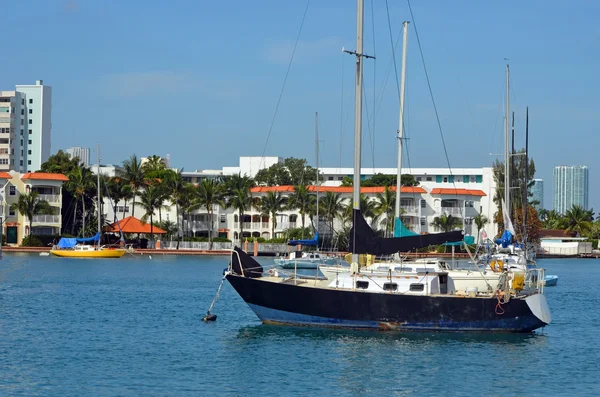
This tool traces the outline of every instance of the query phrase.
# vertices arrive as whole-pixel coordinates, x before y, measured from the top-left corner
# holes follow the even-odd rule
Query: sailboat
[[[123,248],[104,245],[100,245],[102,236],[101,223],[101,211],[100,166],[99,146],[98,148],[97,191],[97,232],[94,236],[87,238],[61,238],[57,245],[53,246],[50,253],[56,256],[61,257],[88,258],[121,258],[127,251]]]
[[[359,254],[389,255],[426,246],[463,240],[461,231],[403,237],[382,238],[373,231],[364,218],[359,208],[360,188],[362,117],[362,63],[365,56],[363,52],[363,0],[357,0],[357,50],[351,53],[356,56],[355,110],[355,140],[353,202],[353,224],[350,236],[350,249],[352,253],[351,271],[338,274],[335,280],[316,278],[310,279],[264,272],[263,266],[238,247],[233,248],[229,266],[225,273],[225,278],[263,323],[361,329],[400,330],[521,332],[530,332],[551,323],[551,317],[541,282],[527,278],[522,274],[506,274],[491,293],[458,294],[452,278],[447,272],[422,272],[414,275],[372,274],[361,273]],[[543,275],[543,269],[534,269]]]

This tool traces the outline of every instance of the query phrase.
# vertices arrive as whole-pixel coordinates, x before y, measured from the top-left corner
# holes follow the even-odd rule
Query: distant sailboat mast
[[[506,68],[506,99],[505,122],[505,159],[504,192],[504,198],[506,211],[508,212],[508,219],[510,219],[510,207],[511,209],[510,200],[510,165],[509,142],[509,134],[510,126],[509,119],[510,111],[509,104],[510,106],[509,97],[509,66],[507,63]],[[505,224],[505,229],[507,226]]]
[[[98,159],[97,177],[97,229],[100,234],[98,241],[98,248],[100,247],[102,238],[101,231],[101,200],[100,177],[100,160],[101,162],[99,144],[97,144],[97,161]]]
[[[319,249],[318,240],[318,233],[320,220],[319,219],[319,146],[318,123],[318,112],[315,112],[315,132],[316,154],[316,172],[317,176],[316,183],[316,224],[315,231],[316,229],[315,237],[317,237],[317,250]]]
[[[403,136],[404,124],[404,109],[405,87],[406,63],[407,44],[408,32],[408,26],[409,22],[405,21],[403,24],[403,43],[400,90],[400,110],[399,115],[398,142],[397,171],[396,194],[395,209],[394,232],[394,237],[400,237],[402,229],[400,216],[401,206],[401,180]]]

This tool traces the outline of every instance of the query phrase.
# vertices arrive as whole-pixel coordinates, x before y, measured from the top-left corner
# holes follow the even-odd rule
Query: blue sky
[[[341,52],[342,47],[355,48],[355,0],[312,0],[272,133],[266,140],[306,1],[173,1],[35,0],[3,3],[3,32],[10,32],[3,41],[3,61],[0,70],[0,88],[6,90],[41,79],[53,88],[53,125],[52,152],[71,146],[93,147],[100,141],[104,163],[120,163],[134,153],[140,156],[171,154],[171,165],[189,170],[237,165],[238,157],[267,155],[302,157],[314,164],[314,113],[318,110],[322,166],[352,166],[354,58]],[[525,105],[530,107],[530,152],[536,162],[537,176],[545,180],[545,206],[551,208],[552,168],[557,165],[588,165],[590,169],[590,204],[600,211],[600,186],[594,183],[598,138],[600,47],[600,3],[593,1],[478,1],[412,0],[413,9],[452,168],[489,166],[502,149],[505,57],[509,59],[512,73],[512,108],[516,113],[518,147],[524,146]],[[393,67],[385,84],[392,56],[385,0],[365,1],[365,52],[378,57],[365,63],[364,166],[395,167],[398,99]],[[409,33],[406,108],[409,164],[414,167],[447,167],[412,23]],[[398,39],[402,21],[411,20],[406,1],[389,1],[393,40]],[[400,66],[400,44],[395,52]]]

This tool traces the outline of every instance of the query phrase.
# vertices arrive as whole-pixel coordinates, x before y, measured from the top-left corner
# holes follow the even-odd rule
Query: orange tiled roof
[[[431,192],[431,194],[452,195],[461,195],[482,196],[486,196],[486,195],[483,191],[474,189],[465,189],[443,188],[434,188]]]
[[[6,172],[0,172],[0,179],[12,179],[12,175]]]
[[[151,234],[151,225],[148,223],[145,224],[133,216],[129,216],[119,221],[121,229],[123,233],[140,233]],[[119,226],[117,222],[114,223],[102,229],[106,232],[112,232],[119,233]],[[152,233],[157,234],[167,234],[164,230],[153,225],[152,229]]]
[[[294,192],[294,186],[288,185],[283,186],[262,186],[251,188],[251,193],[278,192]],[[319,192],[351,193],[352,193],[354,187],[332,186],[319,186]],[[361,187],[361,193],[369,194],[378,193],[384,193],[385,187]],[[427,193],[422,187],[412,187],[404,186],[400,189],[402,193]],[[307,189],[312,192],[316,192],[316,186],[310,185]],[[396,187],[390,187],[390,191],[396,192]]]
[[[69,181],[68,177],[62,174],[58,173],[52,173],[36,172],[30,173],[32,172],[28,173],[27,173],[20,178],[23,180],[44,180],[65,181]]]

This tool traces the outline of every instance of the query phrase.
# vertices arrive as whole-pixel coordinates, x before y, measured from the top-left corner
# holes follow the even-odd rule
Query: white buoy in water
[[[40,252],[39,255],[42,256],[48,256],[51,254],[48,252]]]
[[[152,260],[152,256],[150,255],[148,255],[150,260],[151,258]]]

